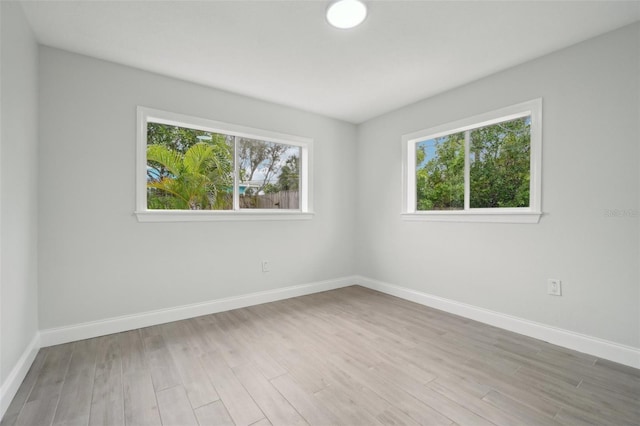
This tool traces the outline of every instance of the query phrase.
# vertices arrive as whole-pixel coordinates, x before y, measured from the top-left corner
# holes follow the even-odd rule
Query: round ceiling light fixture
[[[326,14],[327,21],[333,26],[340,29],[349,29],[355,27],[363,22],[367,15],[367,7],[361,0],[340,0],[331,4],[328,8]]]

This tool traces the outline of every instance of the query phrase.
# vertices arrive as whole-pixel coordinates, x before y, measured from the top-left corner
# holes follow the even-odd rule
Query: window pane
[[[436,210],[464,210],[464,166],[465,162],[464,133],[456,133],[419,142],[416,145],[416,175],[417,203],[416,207],[417,211]]]
[[[470,135],[470,208],[528,207],[530,200],[530,126],[531,120],[530,116],[471,130]]]
[[[149,122],[147,126],[147,209],[214,210],[227,210],[233,208],[233,137],[182,127]]]
[[[300,209],[300,169],[301,147],[252,139],[240,138],[238,146],[239,175],[239,196],[241,209]]]

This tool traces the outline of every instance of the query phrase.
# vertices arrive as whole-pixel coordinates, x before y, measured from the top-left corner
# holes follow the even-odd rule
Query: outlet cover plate
[[[557,279],[548,279],[548,287],[547,291],[549,295],[560,296],[562,295],[561,280]]]

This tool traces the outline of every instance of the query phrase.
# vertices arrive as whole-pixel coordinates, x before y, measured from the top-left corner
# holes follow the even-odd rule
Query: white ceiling
[[[337,30],[326,24],[324,13],[329,1],[300,0],[294,1],[96,1],[85,0],[66,1],[22,1],[27,17],[40,43],[293,107],[357,123],[411,103],[636,21],[640,19],[640,1],[397,1],[368,1],[369,15],[363,25],[351,30]]]

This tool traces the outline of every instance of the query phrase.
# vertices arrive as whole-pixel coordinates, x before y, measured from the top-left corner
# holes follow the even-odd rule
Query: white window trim
[[[402,136],[403,164],[403,192],[402,219],[410,221],[484,222],[503,223],[538,223],[542,214],[541,205],[541,170],[542,148],[542,98],[525,102],[449,123],[407,134]],[[522,117],[531,115],[531,148],[530,175],[530,206],[525,208],[485,208],[481,209],[469,207],[469,142],[465,143],[465,155],[467,159],[465,163],[465,210],[447,211],[417,211],[416,206],[416,158],[415,147],[418,142],[443,136],[449,134],[468,130]]]
[[[313,218],[313,171],[312,167],[313,151],[313,139],[305,137],[290,135],[233,124],[225,123],[202,118],[138,106],[137,111],[136,196],[136,207],[135,214],[139,222],[176,222],[282,220],[307,220]],[[246,138],[297,146],[301,147],[300,209],[294,210],[259,209],[225,210],[155,210],[147,208],[147,125],[148,121],[164,124],[191,128],[211,132]],[[236,195],[238,183],[234,182],[234,198]]]

